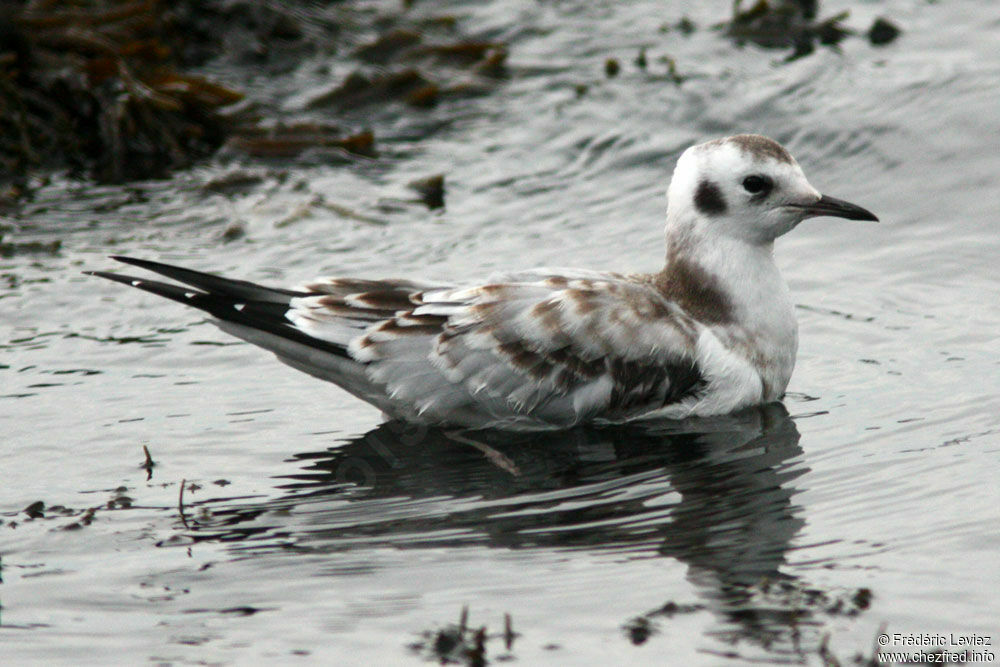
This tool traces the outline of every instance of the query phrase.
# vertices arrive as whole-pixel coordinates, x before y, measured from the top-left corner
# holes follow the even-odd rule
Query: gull
[[[436,284],[405,279],[320,278],[291,289],[273,288],[147,260],[118,256],[113,259],[157,273],[178,284],[101,271],[87,272],[204,310],[223,331],[274,353],[283,363],[338,386],[381,409],[387,417],[435,425],[518,430],[560,429],[586,423],[618,423],[655,418],[674,419],[719,415],[781,399],[792,375],[799,338],[790,293],[773,257],[774,241],[807,218],[821,216],[878,221],[867,209],[817,192],[789,152],[770,138],[745,133],[691,146],[680,155],[668,189],[665,267],[655,274],[634,274],[547,268],[500,273],[473,285]]]

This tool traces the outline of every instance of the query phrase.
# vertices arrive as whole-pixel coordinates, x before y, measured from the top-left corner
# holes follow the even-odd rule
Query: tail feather
[[[267,287],[247,281],[225,278],[211,274],[153,261],[123,256],[110,256],[117,261],[139,267],[200,289],[211,294],[255,301],[264,301],[287,304],[291,297],[308,296],[307,293],[284,289]]]
[[[345,358],[352,359],[344,346],[312,337],[297,328],[286,316],[289,300],[299,292],[268,288],[244,281],[230,280],[168,265],[129,258],[115,258],[194,286],[198,289],[106,271],[88,271],[84,273],[128,285],[201,310],[222,321],[237,324]]]

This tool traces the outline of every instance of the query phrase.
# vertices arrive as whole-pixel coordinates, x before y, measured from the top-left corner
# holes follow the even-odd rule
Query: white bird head
[[[825,216],[877,221],[877,217],[869,211],[851,203],[823,195],[810,184],[795,159],[777,142],[759,135],[736,135],[693,146],[684,152],[677,163],[668,192],[667,234],[723,235],[756,245],[769,244],[808,217]]]

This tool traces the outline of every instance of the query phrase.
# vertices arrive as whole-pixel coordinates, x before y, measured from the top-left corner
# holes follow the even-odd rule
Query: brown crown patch
[[[747,134],[730,137],[726,141],[736,145],[744,152],[760,160],[770,159],[787,164],[794,164],[794,159],[786,149],[774,140],[760,135]]]

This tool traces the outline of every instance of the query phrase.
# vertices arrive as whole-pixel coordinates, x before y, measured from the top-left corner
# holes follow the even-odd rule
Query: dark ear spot
[[[708,180],[701,180],[698,185],[694,198],[694,203],[697,209],[702,213],[708,215],[720,215],[726,212],[727,206],[721,191],[716,184]]]

